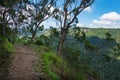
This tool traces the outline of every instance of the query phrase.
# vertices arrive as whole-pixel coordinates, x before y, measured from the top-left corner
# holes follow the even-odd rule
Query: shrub
[[[72,64],[77,65],[76,63],[79,61],[78,59],[80,55],[80,51],[77,47],[65,46],[64,46],[62,54],[63,54],[63,55],[70,63],[70,64],[74,65]]]
[[[49,41],[47,37],[43,35],[42,35],[38,37],[37,36],[35,44],[40,45],[48,45],[49,44],[48,41]]]
[[[79,71],[81,70],[74,70],[74,69],[70,67],[69,69],[68,67],[65,71],[65,76],[67,79],[68,80],[87,80],[86,77],[82,74],[83,73]],[[65,80],[66,80],[66,79],[65,78]]]
[[[51,80],[61,80],[61,78],[64,80],[87,80],[84,74],[81,73],[83,72],[79,72],[81,71],[77,69],[79,68],[74,67],[68,64],[70,64],[65,58],[67,58],[71,59],[70,62],[74,62],[73,61],[71,61],[75,59],[74,64],[71,65],[77,64],[77,59],[78,61],[77,57],[78,58],[80,54],[80,51],[77,49],[76,48],[74,52],[74,48],[70,48],[67,50],[66,54],[68,55],[67,57],[63,58],[62,56],[58,55],[52,51],[49,47],[44,46],[40,46],[37,50],[37,54],[39,58],[39,60],[40,62],[42,58],[42,62],[43,66],[42,67],[44,71],[48,76]],[[40,71],[39,70],[40,66],[37,66],[36,70]],[[68,49],[66,48],[68,47],[64,48],[64,49]],[[67,52],[71,52],[70,53],[67,54],[68,53]]]
[[[59,71],[59,69],[62,67],[60,67],[62,64],[62,59],[61,58],[56,55],[58,54],[56,54],[50,50],[50,48],[44,46],[40,46],[37,50],[38,55],[39,59],[42,59],[42,62],[43,66],[42,67],[44,71],[51,80],[60,80]],[[37,70],[39,70],[38,68]]]
[[[84,44],[86,49],[91,50],[95,50],[97,47],[93,45],[87,40],[85,40]]]
[[[10,60],[9,59],[12,52],[14,51],[14,47],[12,43],[8,42],[7,38],[3,37],[0,37],[1,40],[0,45],[0,79],[3,80],[3,79],[8,73],[9,62]]]

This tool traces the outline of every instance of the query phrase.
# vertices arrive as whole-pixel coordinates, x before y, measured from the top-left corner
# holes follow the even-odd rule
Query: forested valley
[[[61,0],[61,5],[58,0],[4,0],[0,0],[0,80],[120,80],[120,28],[91,28],[78,26],[76,25],[79,21],[78,16],[84,9],[90,6],[95,3],[95,0]],[[46,26],[42,24],[45,21],[53,18],[57,25],[55,26]],[[63,7],[59,8],[59,6],[60,5]],[[49,25],[50,23],[46,23]]]

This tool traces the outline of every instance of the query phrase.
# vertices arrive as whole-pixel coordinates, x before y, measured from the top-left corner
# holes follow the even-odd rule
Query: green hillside
[[[87,29],[86,35],[89,36],[97,36],[101,38],[105,38],[105,36],[106,38],[105,33],[109,32],[112,36],[112,38],[113,38],[118,42],[120,43],[120,29],[103,29],[101,28],[95,29],[91,28],[93,29]]]

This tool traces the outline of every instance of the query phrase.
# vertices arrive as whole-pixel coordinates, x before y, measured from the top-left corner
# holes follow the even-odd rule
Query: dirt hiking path
[[[35,51],[31,48],[33,47],[21,45],[15,45],[16,50],[13,57],[13,60],[10,66],[9,71],[8,80],[40,80],[38,76],[37,77],[37,73],[33,70],[33,65],[35,61],[37,58],[35,54]]]
[[[36,53],[33,49],[32,47],[18,44],[14,46],[16,47],[15,52],[13,55],[13,59],[9,69],[9,73],[6,79],[4,80],[51,80],[47,78],[45,74],[44,76],[44,72],[39,72],[39,73],[34,71],[33,69],[34,65],[34,63],[37,59],[37,56],[35,55]],[[97,80],[91,77],[91,76],[87,76],[88,78],[88,80]]]

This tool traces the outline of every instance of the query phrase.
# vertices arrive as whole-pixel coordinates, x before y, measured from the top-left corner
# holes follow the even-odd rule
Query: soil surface
[[[16,50],[15,51],[14,55],[13,56],[13,60],[10,66],[9,71],[8,80],[40,80],[38,74],[39,73],[36,73],[33,69],[34,62],[37,60],[37,55],[36,57],[35,52],[32,47],[23,45],[15,45]]]

